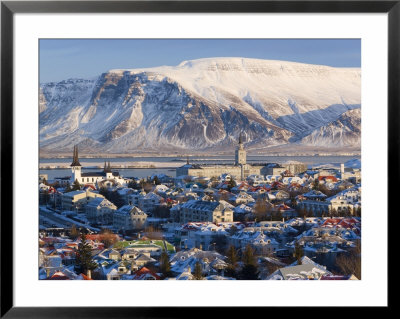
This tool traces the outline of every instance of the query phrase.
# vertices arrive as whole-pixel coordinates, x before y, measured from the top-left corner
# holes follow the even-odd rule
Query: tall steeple
[[[239,136],[239,144],[243,144],[242,133],[242,131]]]
[[[246,152],[244,148],[243,141],[242,133],[240,133],[239,137],[239,141],[237,149],[235,151],[235,165],[241,165],[246,164]]]
[[[82,166],[79,161],[78,154],[78,148],[76,144],[74,147],[73,156],[73,160],[71,165],[70,165],[72,169],[72,173],[71,182],[75,182],[76,180],[79,182],[83,182],[83,178],[81,181],[81,166]]]
[[[104,164],[104,172],[107,173],[111,173],[111,169],[110,160],[107,165],[106,161]]]
[[[71,165],[70,166],[72,167],[81,166],[80,161],[79,163],[78,153],[78,149],[77,145],[74,145],[73,156],[73,160]]]

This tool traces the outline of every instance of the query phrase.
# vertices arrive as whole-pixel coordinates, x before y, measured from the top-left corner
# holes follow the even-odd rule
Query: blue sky
[[[56,39],[41,39],[39,51],[40,55],[40,82],[59,81],[70,78],[90,78],[114,68],[137,68],[152,67],[164,65],[178,65],[181,61],[212,57],[239,57],[280,60],[327,65],[337,67],[361,67],[361,40],[357,39],[208,39],[189,40],[185,39],[147,39],[143,40],[127,39]]]

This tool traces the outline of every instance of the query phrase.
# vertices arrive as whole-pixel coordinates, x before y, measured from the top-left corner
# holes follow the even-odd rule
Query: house
[[[93,192],[92,192],[88,189],[85,191],[81,190],[68,192],[63,194],[62,197],[62,208],[63,210],[74,211],[84,212],[85,208],[85,207],[89,202],[95,198],[103,198],[104,200],[104,196],[100,194]]]
[[[296,210],[284,204],[281,204],[276,206],[277,211],[281,214],[283,218],[287,219],[289,218],[296,217],[298,214]]]
[[[111,270],[106,275],[107,280],[120,280],[123,275],[128,274],[129,270],[130,271],[125,265],[121,263],[116,266],[113,266]]]
[[[163,198],[157,194],[153,192],[150,192],[145,195],[139,197],[139,207],[142,211],[147,212],[151,212],[157,207],[158,207],[163,200]]]
[[[233,222],[233,212],[230,208],[223,205],[218,202],[214,201],[190,200],[181,206],[180,215],[180,223],[197,222],[207,222],[207,221],[216,223],[221,222]]]
[[[251,202],[255,202],[255,199],[250,195],[245,192],[241,191],[236,197],[235,202],[237,205],[242,204],[247,204]]]
[[[136,270],[146,265],[156,262],[156,260],[150,256],[150,252],[142,252],[135,257],[132,262],[132,266],[131,268],[132,270]]]
[[[182,251],[178,252],[170,258],[171,267],[171,271],[180,278],[183,278],[182,273],[191,274],[191,269],[195,270],[195,266],[198,261],[201,265],[203,274],[209,275],[207,274],[218,273],[211,265],[217,259],[223,260],[226,258],[215,251],[203,251],[197,248],[193,248],[186,251]]]
[[[119,230],[126,231],[143,229],[148,215],[135,206],[131,205],[125,205],[115,211],[113,218],[113,225],[114,229]]]
[[[118,194],[119,194],[121,199],[122,199],[124,204],[129,204],[129,195],[135,192],[132,188],[124,187],[116,189]]]
[[[271,193],[275,196],[276,200],[281,201],[289,199],[290,195],[285,191],[281,190],[277,190],[279,191],[275,191]]]
[[[244,249],[248,244],[255,249],[257,253],[262,254],[271,254],[279,248],[279,243],[275,239],[267,237],[263,232],[268,229],[261,227],[247,227],[233,235],[229,238],[229,242],[234,246],[239,249]]]
[[[153,272],[147,268],[145,267],[143,267],[141,268],[135,272],[134,273],[131,279],[134,280],[160,280],[161,278],[159,275]]]
[[[108,225],[113,223],[113,215],[117,208],[115,205],[106,199],[101,197],[99,197],[90,201],[86,206],[86,216],[88,220],[91,224]]]
[[[43,257],[43,261],[42,266],[45,271],[46,275],[47,278],[52,276],[53,275],[57,272],[61,271],[64,269],[64,265],[62,264],[62,260],[61,256],[57,255],[49,255]]]
[[[108,255],[109,258],[113,260],[119,261],[121,259],[121,255],[118,251],[114,250],[111,250]]]
[[[274,273],[267,277],[267,280],[319,280],[322,276],[327,274],[327,271],[314,266],[313,264],[302,264],[300,265],[292,266],[281,268],[274,272]]]

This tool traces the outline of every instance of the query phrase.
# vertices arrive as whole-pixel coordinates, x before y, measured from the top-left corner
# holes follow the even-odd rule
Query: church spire
[[[243,144],[243,142],[242,131],[239,136],[239,144]]]
[[[77,166],[81,166],[80,162],[79,164],[78,151],[78,146],[76,145],[74,145],[73,156],[73,161],[71,165],[70,166],[72,167]]]
[[[109,160],[108,165],[105,160],[104,167],[104,172],[107,173],[111,172],[111,167],[110,162]]]

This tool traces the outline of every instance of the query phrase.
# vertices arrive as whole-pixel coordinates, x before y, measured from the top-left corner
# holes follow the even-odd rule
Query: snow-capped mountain
[[[360,145],[361,139],[361,109],[357,109],[349,110],[344,113],[336,120],[328,124],[318,128],[312,131],[312,133],[308,135],[301,140],[302,144],[311,145],[320,145],[320,146],[328,144],[334,146]]]
[[[238,58],[209,58],[183,62],[175,67],[164,66],[155,68],[127,70],[111,70],[92,80],[72,79],[56,83],[41,84],[39,105],[40,117],[40,145],[42,150],[53,151],[69,151],[76,142],[86,152],[132,153],[138,151],[219,150],[230,149],[236,144],[240,132],[244,132],[247,147],[299,143],[328,146],[347,145],[360,147],[360,93],[361,71],[357,68],[338,68],[289,62]]]

